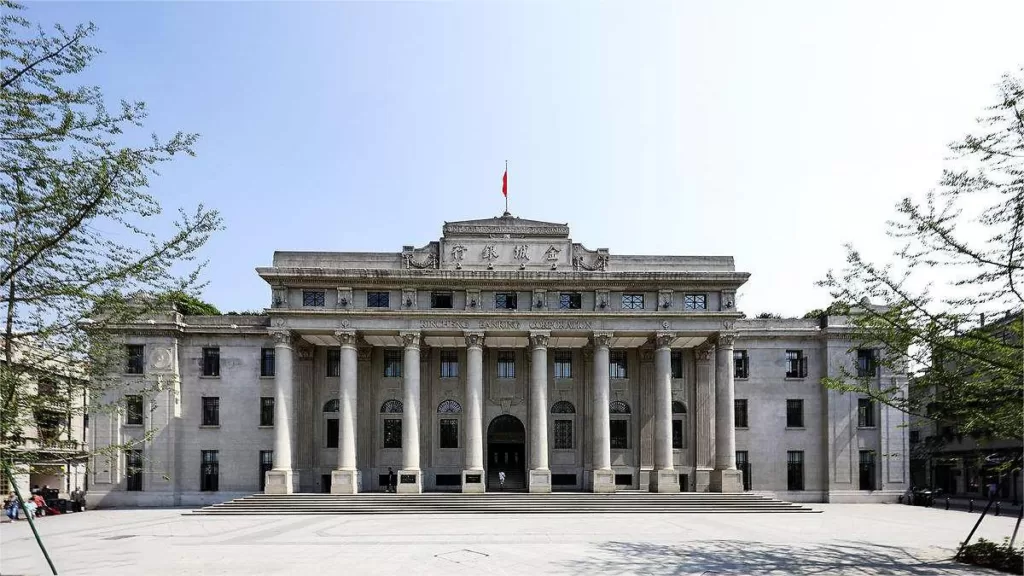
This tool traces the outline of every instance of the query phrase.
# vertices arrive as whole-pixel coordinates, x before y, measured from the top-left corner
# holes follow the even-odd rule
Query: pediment
[[[500,217],[450,222],[445,222],[443,228],[443,237],[449,239],[460,237],[493,238],[530,238],[537,237],[569,239],[569,228],[567,223],[558,223],[533,220],[516,217],[507,212]]]

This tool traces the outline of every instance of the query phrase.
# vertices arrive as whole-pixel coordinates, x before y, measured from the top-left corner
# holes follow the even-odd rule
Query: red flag
[[[503,175],[502,186],[502,192],[504,197],[507,198],[507,167]]]

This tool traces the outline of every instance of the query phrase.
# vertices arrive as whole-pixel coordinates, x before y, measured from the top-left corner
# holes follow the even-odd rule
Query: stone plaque
[[[416,475],[412,474],[402,474],[400,477],[400,482],[404,484],[416,484]]]
[[[469,484],[474,483],[472,484],[477,484],[481,483],[481,474],[467,474],[465,478],[466,478],[466,483]]]

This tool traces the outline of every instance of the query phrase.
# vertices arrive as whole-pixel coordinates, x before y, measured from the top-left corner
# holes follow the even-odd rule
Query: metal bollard
[[[1000,502],[998,501],[996,501],[995,506],[995,516],[997,516],[997,518],[1000,514]]]
[[[974,501],[975,500],[971,499],[969,501],[969,508],[968,512],[973,512],[974,505]]]
[[[945,509],[948,510],[949,510],[950,506],[950,501],[948,497],[946,497],[945,502]]]

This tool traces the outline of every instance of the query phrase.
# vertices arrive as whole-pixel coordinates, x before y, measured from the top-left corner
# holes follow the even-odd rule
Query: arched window
[[[336,413],[340,411],[340,404],[339,399],[333,399],[326,402],[323,408],[323,412],[327,413],[331,412]]]
[[[672,449],[682,449],[686,447],[686,436],[685,432],[686,428],[687,409],[684,403],[680,401],[672,401]]]
[[[457,401],[448,399],[443,401],[438,405],[437,412],[440,414],[458,414],[462,412],[462,407]]]
[[[679,401],[672,401],[672,414],[686,414],[687,412],[685,405]]]
[[[391,399],[384,402],[380,408],[381,418],[381,427],[380,431],[383,448],[402,448],[402,431],[403,419],[401,416],[397,417],[391,416],[396,414],[399,415],[403,414],[404,408],[403,403],[396,399]]]
[[[609,404],[610,424],[610,447],[613,449],[629,449],[630,416],[631,412],[630,406],[625,401],[614,401]]]
[[[337,448],[339,441],[339,420],[340,404],[339,399],[331,399],[326,402],[323,407],[323,412],[326,419],[325,426],[325,446],[328,448]]]
[[[630,406],[624,401],[612,401],[609,406],[609,410],[610,414],[630,414],[631,412]]]
[[[564,401],[559,401],[554,404],[551,409],[551,413],[556,414],[575,414],[576,410],[572,403],[562,400]]]
[[[399,414],[403,413],[404,409],[403,404],[400,400],[392,399],[383,403],[380,410],[381,413],[394,414]]]

